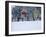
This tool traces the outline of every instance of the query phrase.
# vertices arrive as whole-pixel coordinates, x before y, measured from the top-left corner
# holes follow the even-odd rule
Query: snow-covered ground
[[[40,30],[41,28],[41,21],[23,21],[25,22],[19,21],[21,22],[12,22],[11,25],[11,31],[29,31],[36,30]]]

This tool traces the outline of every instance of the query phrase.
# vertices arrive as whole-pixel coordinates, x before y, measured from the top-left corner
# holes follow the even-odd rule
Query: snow
[[[41,21],[22,21],[24,22],[20,21],[18,22],[12,22],[11,25],[11,31],[29,31],[36,30],[40,30],[41,28]]]

